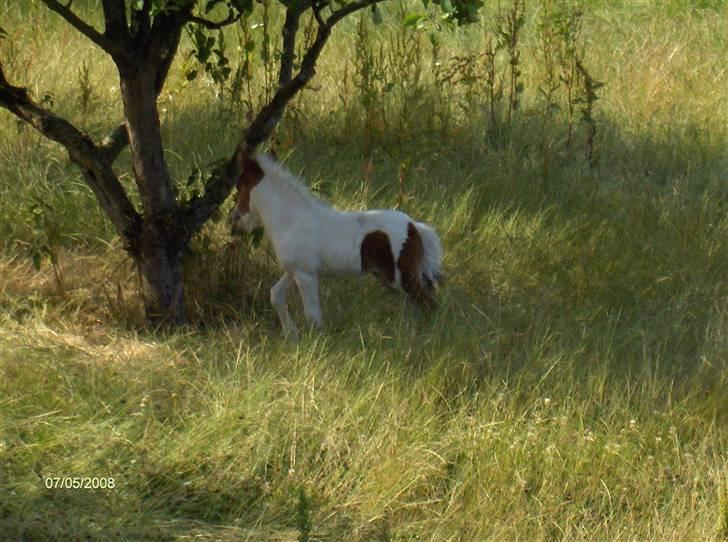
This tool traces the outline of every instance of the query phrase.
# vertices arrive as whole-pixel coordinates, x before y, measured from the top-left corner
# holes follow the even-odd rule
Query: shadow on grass
[[[308,336],[296,351],[322,359],[331,354],[330,368],[353,394],[372,375],[351,368],[367,355],[368,370],[379,374],[392,370],[408,384],[427,383],[443,410],[485,394],[511,393],[520,410],[527,411],[536,393],[585,401],[595,413],[620,396],[625,410],[647,398],[656,410],[697,393],[716,396],[725,388],[721,375],[726,345],[719,327],[725,322],[728,245],[726,238],[726,150],[691,139],[632,137],[605,123],[598,145],[599,161],[592,169],[579,156],[568,158],[557,143],[550,151],[548,181],[543,181],[543,149],[529,138],[534,129],[525,121],[515,127],[509,140],[493,146],[479,129],[447,134],[426,134],[392,151],[383,145],[373,151],[374,175],[368,190],[362,190],[362,147],[320,124],[291,148],[290,167],[331,193],[335,202],[348,207],[393,207],[400,199],[399,166],[407,159],[403,210],[435,223],[445,242],[447,282],[440,291],[440,307],[433,315],[422,314],[370,280],[325,280],[322,289],[326,352],[321,352],[315,336]],[[14,484],[15,494],[0,494],[5,536],[33,540],[74,536],[89,539],[169,539],[194,533],[219,539],[248,536],[239,524],[254,525],[271,504],[279,511],[272,516],[283,529],[280,539],[293,539],[294,508],[287,495],[270,495],[263,472],[245,473],[220,485],[207,485],[207,464],[182,476],[166,463],[135,454],[136,463],[120,467],[128,476],[116,494],[49,492],[37,477],[37,488]],[[252,251],[242,242],[228,243],[226,233],[214,228],[197,238],[186,263],[189,303],[201,324],[194,348],[171,353],[206,365],[209,371],[196,377],[230,379],[238,375],[225,360],[233,353],[206,354],[202,344],[227,334],[231,350],[270,335],[279,336],[276,317],[268,303],[268,290],[278,276],[263,250]],[[691,414],[710,424],[726,401],[706,398]],[[215,127],[198,125],[182,157],[216,135]],[[288,375],[283,361],[257,367],[255,377]],[[185,111],[166,129],[173,133],[193,122],[199,112]],[[181,392],[185,385],[160,379],[147,387]],[[176,166],[180,180],[196,160],[184,157]],[[109,366],[103,378],[111,389],[122,384]],[[99,387],[88,390],[88,401],[103,409]],[[262,327],[247,335],[233,325],[253,321]],[[285,477],[286,458],[280,459],[276,476]],[[139,382],[132,393],[137,401],[146,386]],[[156,344],[167,340],[150,334],[142,337]],[[223,148],[232,131],[217,140]]]

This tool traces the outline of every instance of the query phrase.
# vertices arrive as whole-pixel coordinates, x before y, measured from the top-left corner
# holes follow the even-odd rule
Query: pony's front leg
[[[319,297],[319,283],[318,276],[312,273],[296,272],[294,278],[298,287],[303,303],[305,315],[310,323],[317,328],[321,327],[322,318]]]
[[[288,292],[294,281],[293,277],[290,273],[286,272],[283,276],[270,290],[271,297],[271,301],[278,315],[285,334],[291,340],[297,340],[298,334],[296,326],[287,309],[286,297]]]

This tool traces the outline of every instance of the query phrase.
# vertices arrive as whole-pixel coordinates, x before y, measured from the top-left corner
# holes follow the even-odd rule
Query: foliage
[[[51,205],[42,199],[36,197],[23,208],[22,214],[25,224],[32,232],[30,240],[27,244],[27,250],[35,270],[40,272],[43,261],[47,259],[52,267],[59,293],[63,291],[60,272],[58,255],[62,237],[59,226],[54,216],[54,211]]]
[[[311,504],[310,499],[307,495],[304,486],[299,486],[297,494],[296,517],[296,526],[299,533],[298,538],[298,542],[309,542],[312,528],[311,515]]]

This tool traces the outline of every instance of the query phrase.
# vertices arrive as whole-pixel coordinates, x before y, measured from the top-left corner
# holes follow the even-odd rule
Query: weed
[[[555,30],[560,39],[559,52],[559,62],[560,72],[559,77],[564,86],[566,93],[567,115],[567,122],[568,130],[566,142],[567,151],[571,152],[576,107],[579,101],[578,93],[579,89],[579,71],[577,65],[583,57],[581,46],[582,17],[583,13],[581,9],[572,4],[567,3],[560,6],[558,10],[552,11]]]
[[[364,112],[364,127],[366,134],[364,145],[364,156],[370,155],[375,141],[379,140],[387,124],[386,115],[383,103],[384,95],[395,87],[387,78],[386,58],[383,46],[377,47],[372,44],[369,27],[369,18],[363,12],[360,16],[356,29],[356,36],[354,54],[354,84],[357,91],[358,100]]]
[[[718,511],[717,538],[718,541],[723,541],[728,540],[728,484],[724,482],[719,488]]]
[[[88,61],[84,60],[78,70],[78,105],[84,125],[92,112],[92,108],[94,100],[94,86],[91,81],[90,68]]]
[[[510,9],[504,14],[499,16],[497,31],[498,44],[496,48],[505,50],[508,57],[509,75],[507,121],[510,126],[514,112],[518,110],[520,103],[520,97],[525,89],[521,79],[521,54],[519,41],[525,21],[525,0],[513,0]]]
[[[311,502],[303,486],[299,486],[297,493],[296,518],[296,527],[298,531],[298,542],[309,542],[312,528],[311,511]]]
[[[31,231],[31,239],[29,243],[24,243],[32,260],[33,266],[37,272],[41,270],[43,260],[47,259],[51,266],[56,283],[58,293],[62,296],[64,291],[59,264],[58,251],[61,240],[61,232],[52,207],[48,202],[41,198],[35,198],[24,207],[21,215]]]
[[[595,103],[599,98],[596,92],[605,85],[603,83],[595,80],[584,65],[582,59],[579,59],[576,64],[581,84],[581,96],[575,101],[581,105],[581,122],[585,123],[587,127],[587,132],[585,144],[586,149],[585,153],[587,161],[590,167],[594,167],[596,163],[596,159],[594,151],[595,139],[597,131],[597,125],[593,116]]]

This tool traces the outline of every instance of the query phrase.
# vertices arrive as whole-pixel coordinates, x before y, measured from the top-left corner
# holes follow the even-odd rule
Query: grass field
[[[484,50],[498,4],[489,2],[480,25],[440,35],[435,53],[426,33],[402,29],[399,7],[388,8],[383,26],[360,25],[358,17],[336,31],[310,89],[293,102],[276,138],[289,166],[339,207],[397,207],[436,226],[444,242],[446,279],[435,314],[423,314],[372,280],[323,282],[324,332],[307,332],[297,346],[284,342],[267,293],[279,274],[266,246],[231,238],[223,221],[213,223],[195,240],[186,260],[188,302],[195,325],[174,334],[157,334],[143,327],[138,276],[89,191],[61,148],[0,112],[0,540],[327,540],[331,541],[460,540],[724,541],[728,539],[728,50],[725,2],[635,1],[585,3],[580,38],[589,72],[605,84],[595,105],[594,164],[585,159],[589,126],[576,109],[570,146],[568,108],[562,84],[549,110],[540,91],[545,79],[538,27],[543,4],[529,1],[520,40],[523,94],[508,125],[504,97],[497,105],[497,126],[492,123],[483,71],[470,74],[454,58]],[[9,76],[98,138],[122,119],[114,66],[37,2],[1,2],[0,24],[9,34],[0,43],[0,57]],[[184,51],[160,100],[170,167],[183,192],[194,166],[203,172],[232,149],[251,97],[256,106],[266,90],[259,34],[250,92],[184,80]],[[46,489],[53,477],[113,478],[113,490]],[[130,187],[129,156],[122,155],[117,168]],[[32,254],[55,254],[35,270]],[[92,19],[99,15],[79,1],[73,7]],[[367,159],[374,166],[371,180],[362,182]],[[234,49],[241,34],[230,31],[226,41]],[[299,300],[291,298],[297,320],[302,318]],[[452,80],[437,80],[451,68]]]

